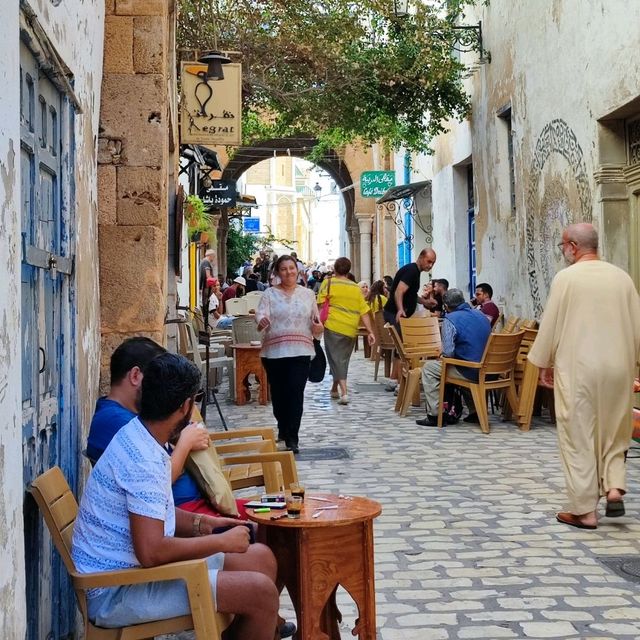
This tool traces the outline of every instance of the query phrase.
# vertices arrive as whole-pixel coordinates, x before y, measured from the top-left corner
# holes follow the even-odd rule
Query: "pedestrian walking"
[[[640,300],[632,280],[624,271],[599,259],[597,232],[591,224],[581,223],[566,228],[558,245],[568,266],[554,277],[538,335],[527,358],[540,369],[540,383],[554,389],[558,441],[568,497],[567,510],[557,514],[557,521],[579,528],[596,529],[598,520],[596,508],[601,497],[607,497],[606,516],[624,515],[623,495],[627,492],[624,453],[628,449],[632,431],[632,386],[640,358]]]
[[[275,264],[274,271],[280,282],[267,289],[262,296],[256,312],[256,320],[259,331],[265,331],[261,354],[270,387],[273,410],[278,426],[278,439],[285,441],[287,448],[295,453],[299,451],[299,430],[303,411],[304,393],[311,359],[315,354],[313,339],[321,336],[323,331],[314,294],[311,290],[297,285],[298,267],[295,260],[290,255],[282,255]]]
[[[320,306],[329,298],[329,308],[328,317],[325,323],[324,344],[333,382],[330,394],[332,398],[337,398],[340,404],[348,404],[347,377],[350,358],[354,348],[360,322],[366,327],[368,334],[367,338],[370,345],[375,344],[375,337],[371,320],[368,314],[369,308],[365,300],[360,286],[348,278],[352,262],[346,257],[340,257],[334,263],[334,275],[323,282],[317,297]]]

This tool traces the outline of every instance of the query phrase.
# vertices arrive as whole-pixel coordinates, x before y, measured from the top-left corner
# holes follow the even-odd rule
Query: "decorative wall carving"
[[[562,228],[576,221],[590,222],[592,218],[592,196],[583,153],[575,134],[563,119],[554,119],[544,127],[538,138],[531,168],[527,196],[526,237],[526,257],[530,288],[536,315],[540,315],[554,275],[562,263],[562,254],[556,245],[560,238]]]

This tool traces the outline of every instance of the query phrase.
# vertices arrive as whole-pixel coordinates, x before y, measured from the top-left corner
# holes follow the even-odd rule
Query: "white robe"
[[[576,263],[558,273],[554,278],[538,335],[527,358],[538,367],[554,367],[554,392],[558,439],[569,501],[567,510],[576,515],[581,515],[595,510],[600,497],[613,488],[626,490],[624,453],[629,447],[632,430],[632,386],[640,357],[640,299],[631,278],[621,269],[600,260],[589,260]]]

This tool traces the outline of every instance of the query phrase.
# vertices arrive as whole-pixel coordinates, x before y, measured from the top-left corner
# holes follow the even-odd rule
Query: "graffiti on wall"
[[[562,254],[557,245],[561,237],[562,229],[569,224],[580,221],[590,222],[592,218],[592,196],[582,149],[574,132],[563,119],[554,119],[544,127],[537,140],[530,173],[530,180],[527,197],[526,236],[526,253],[528,276],[535,314],[540,316],[554,275],[562,265]]]

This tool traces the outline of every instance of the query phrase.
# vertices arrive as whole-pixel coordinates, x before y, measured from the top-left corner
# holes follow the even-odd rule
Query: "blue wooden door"
[[[468,224],[469,246],[469,254],[468,258],[469,264],[469,290],[470,298],[474,298],[477,278],[476,255],[476,224],[474,207],[468,210]]]
[[[27,46],[22,42],[20,58],[21,135],[22,257],[21,273],[23,453],[25,548],[27,588],[28,638],[34,640],[66,638],[72,637],[75,608],[68,578],[48,536],[44,534],[42,520],[35,504],[26,492],[31,480],[53,465],[60,465],[73,486],[77,475],[77,434],[72,426],[70,407],[72,401],[68,372],[71,338],[67,328],[74,325],[61,316],[71,310],[64,297],[69,296],[72,261],[65,253],[67,241],[63,235],[63,218],[69,218],[69,208],[63,212],[64,190],[71,185],[63,169],[63,141],[69,141],[69,110],[63,94],[43,73]]]

